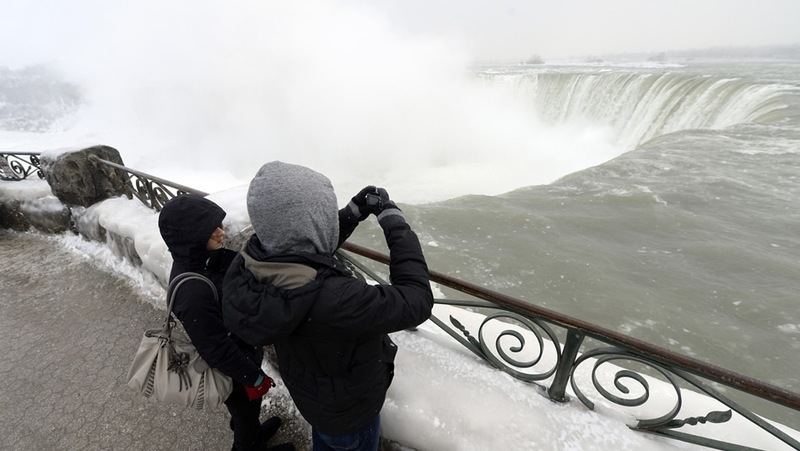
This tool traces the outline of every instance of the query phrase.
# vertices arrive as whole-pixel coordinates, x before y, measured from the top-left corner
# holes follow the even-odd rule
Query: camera
[[[369,207],[377,207],[379,210],[381,207],[381,199],[379,195],[370,193],[366,195],[366,205]]]

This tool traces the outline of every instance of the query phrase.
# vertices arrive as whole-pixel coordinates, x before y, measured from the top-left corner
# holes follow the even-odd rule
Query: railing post
[[[552,383],[548,390],[548,394],[550,399],[557,402],[563,402],[568,401],[565,393],[571,370],[585,335],[574,329],[568,329],[567,336],[564,347],[558,367]]]

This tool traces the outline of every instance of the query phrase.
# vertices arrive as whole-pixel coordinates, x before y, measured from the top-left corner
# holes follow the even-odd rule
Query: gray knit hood
[[[247,195],[247,209],[255,232],[264,250],[271,255],[298,253],[312,253],[322,255],[332,255],[336,249],[339,234],[338,213],[338,203],[330,180],[323,175],[303,166],[274,161],[263,165],[250,183]]]

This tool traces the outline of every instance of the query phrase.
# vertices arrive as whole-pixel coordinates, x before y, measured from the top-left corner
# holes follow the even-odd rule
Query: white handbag
[[[191,279],[203,280],[209,285],[218,299],[216,288],[210,280],[200,274],[188,272],[178,275],[170,284],[167,291],[168,306],[166,318],[162,327],[145,331],[142,341],[128,373],[128,386],[148,398],[154,394],[159,401],[200,409],[217,407],[227,399],[233,388],[232,379],[218,370],[210,367],[201,357],[189,338],[183,331],[175,328],[176,324],[172,316],[172,310],[176,293],[182,284]]]

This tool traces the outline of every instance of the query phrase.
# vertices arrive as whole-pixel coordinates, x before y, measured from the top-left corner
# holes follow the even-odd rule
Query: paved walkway
[[[229,415],[224,407],[207,412],[168,406],[139,396],[126,387],[127,372],[144,330],[160,323],[164,313],[148,305],[135,290],[119,277],[75,256],[47,238],[36,234],[20,234],[0,230],[0,395],[0,450],[229,450],[232,442],[232,434],[228,427]],[[290,422],[284,426],[285,434],[299,429]],[[273,443],[291,438],[277,436]],[[295,442],[301,451],[308,445]],[[265,419],[271,414],[264,412],[261,419]]]

